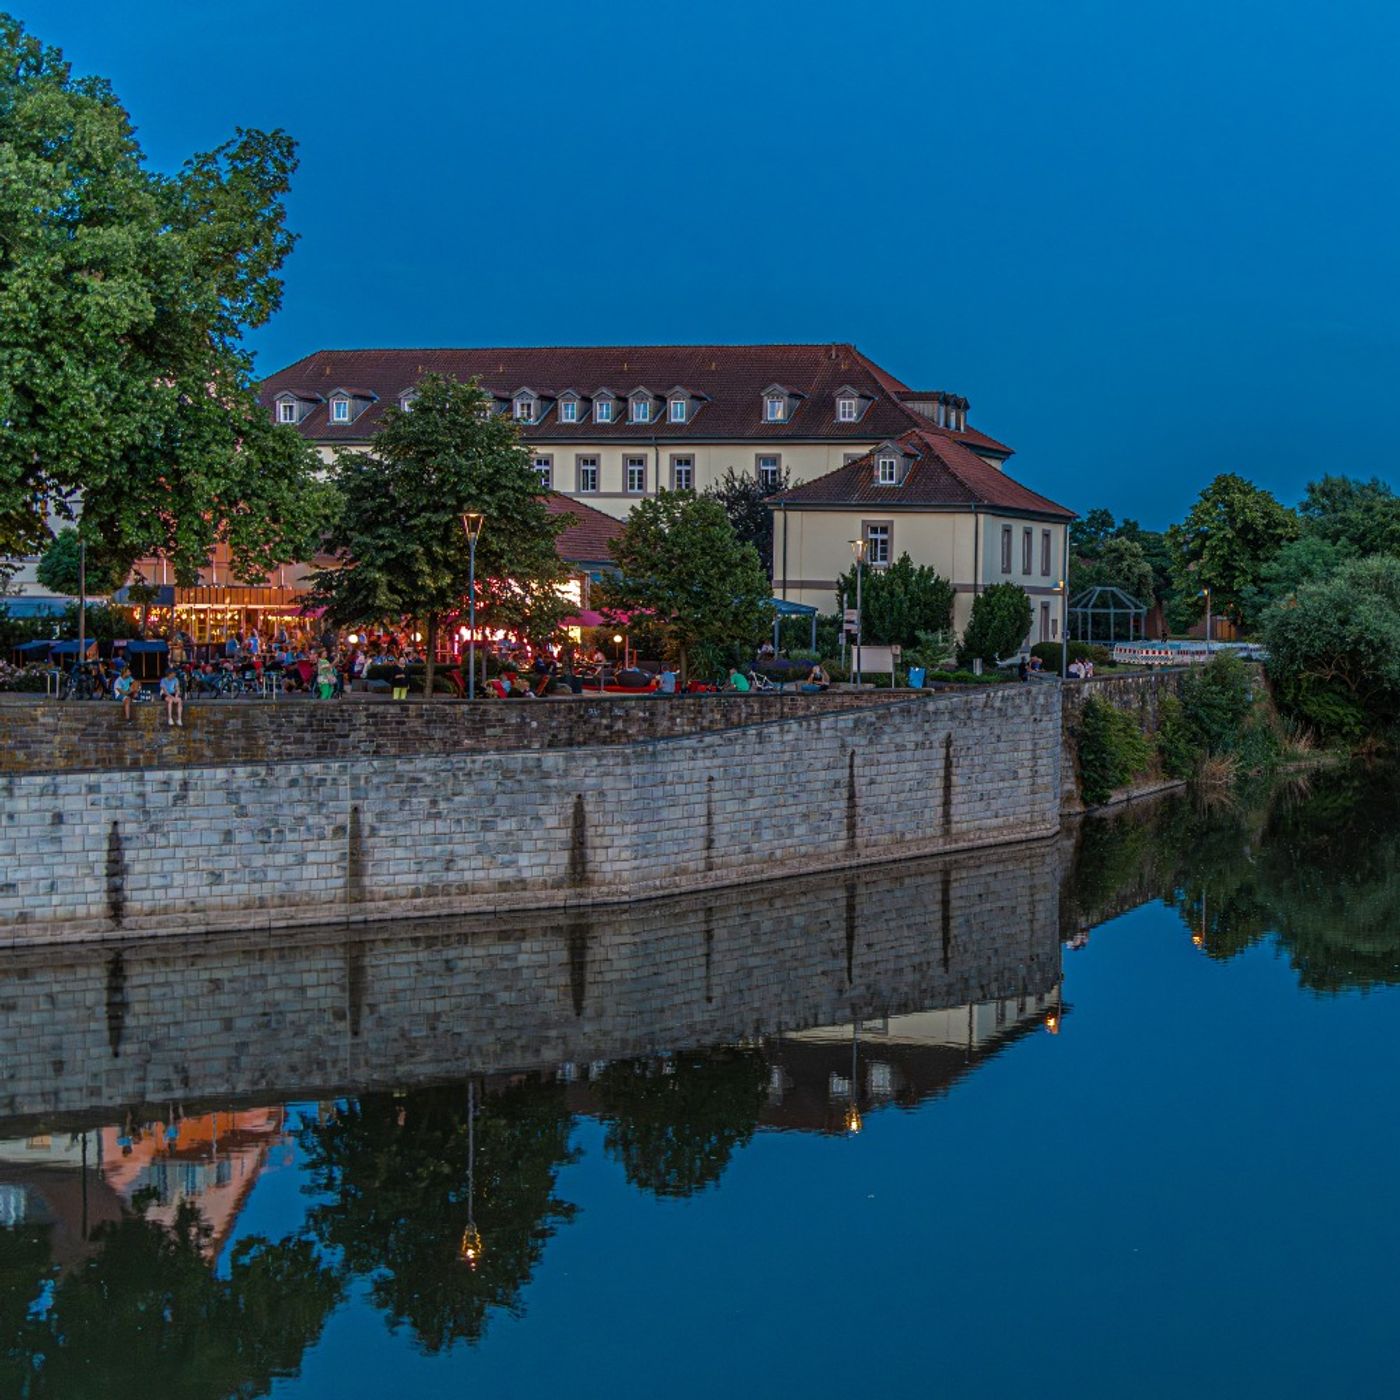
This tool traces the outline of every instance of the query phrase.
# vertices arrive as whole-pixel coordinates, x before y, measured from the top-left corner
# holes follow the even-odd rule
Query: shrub
[[[1114,791],[1148,768],[1152,750],[1133,716],[1098,698],[1091,698],[1085,704],[1077,734],[1082,796],[1087,806],[1098,805],[1106,801]]]
[[[878,570],[866,568],[862,581],[862,617],[863,639],[866,644],[914,646],[920,633],[937,632],[950,626],[954,592],[952,584],[927,565],[916,566],[908,554],[904,552],[891,566]],[[838,579],[838,592],[843,593],[847,607],[854,606],[856,597],[856,577],[853,569]]]
[[[978,658],[986,665],[996,665],[1001,658],[1011,655],[1019,649],[1031,626],[1032,614],[1030,599],[1023,589],[1012,583],[995,584],[975,597],[969,622],[958,651],[958,664],[965,668]]]

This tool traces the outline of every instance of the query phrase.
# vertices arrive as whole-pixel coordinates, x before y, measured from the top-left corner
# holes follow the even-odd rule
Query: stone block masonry
[[[969,692],[910,695],[849,707],[807,707],[760,723],[604,744],[357,753],[358,734],[297,761],[83,771],[13,772],[0,775],[0,941],[10,943],[347,922],[503,908],[586,905],[1049,835],[1058,829],[1060,794],[1060,688],[1001,685]],[[355,726],[404,724],[404,707],[365,705]]]
[[[277,1099],[411,1086],[464,1076],[583,1064],[994,999],[1044,997],[1058,985],[1061,841],[1043,842],[713,891],[616,908],[510,913],[344,928],[140,939],[10,951],[0,964],[0,1138],[49,1131],[103,1108]]]

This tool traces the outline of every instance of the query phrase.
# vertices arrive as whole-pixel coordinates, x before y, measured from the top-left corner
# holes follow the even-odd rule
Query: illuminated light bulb
[[[623,640],[623,636],[620,634],[614,634],[612,639],[615,644],[621,644]]]
[[[458,1252],[459,1261],[465,1263],[474,1271],[484,1252],[484,1247],[479,1229],[474,1225],[468,1225],[463,1233]]]
[[[1192,939],[1193,944],[1198,948],[1203,946],[1204,942],[1204,938],[1202,934],[1193,932]]]
[[[845,1130],[852,1135],[859,1134],[862,1129],[863,1121],[860,1112],[854,1103],[848,1107],[845,1117]]]
[[[1044,1024],[1046,1029],[1050,1034],[1055,1035],[1059,1034],[1059,1027],[1060,1023],[1058,1014],[1052,1013],[1046,1016]]]

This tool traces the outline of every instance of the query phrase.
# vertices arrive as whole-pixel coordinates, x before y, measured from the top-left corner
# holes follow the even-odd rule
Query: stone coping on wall
[[[932,698],[941,692],[850,689],[811,695],[797,693],[553,697],[537,700],[404,702],[229,700],[191,702],[185,706],[183,728],[169,726],[162,705],[140,704],[128,723],[115,702],[60,702],[32,696],[0,695],[0,773],[88,772],[298,762],[470,752],[496,752],[625,745]]]

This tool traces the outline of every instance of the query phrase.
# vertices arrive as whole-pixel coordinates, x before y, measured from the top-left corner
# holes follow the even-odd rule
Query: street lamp
[[[469,545],[469,625],[470,629],[469,648],[468,699],[475,699],[475,635],[476,631],[475,616],[475,559],[476,545],[484,524],[484,514],[476,512],[462,514],[462,521]]]
[[[1209,652],[1211,641],[1212,622],[1211,609],[1211,592],[1209,588],[1202,588],[1201,594],[1205,599],[1205,638],[1207,650]]]
[[[862,644],[863,640],[862,587],[862,571],[867,549],[867,540],[863,537],[850,542],[856,566],[856,632],[855,655],[855,684],[859,687],[862,683]]]
[[[620,647],[624,645],[625,637],[620,633],[615,633],[612,638],[614,645]],[[625,670],[626,667],[626,655],[624,650],[622,657],[622,665]]]
[[[1060,594],[1062,602],[1060,626],[1062,643],[1062,661],[1061,674],[1062,680],[1067,678],[1068,613],[1067,604],[1067,586],[1065,578],[1061,578],[1058,582],[1057,590]]]

